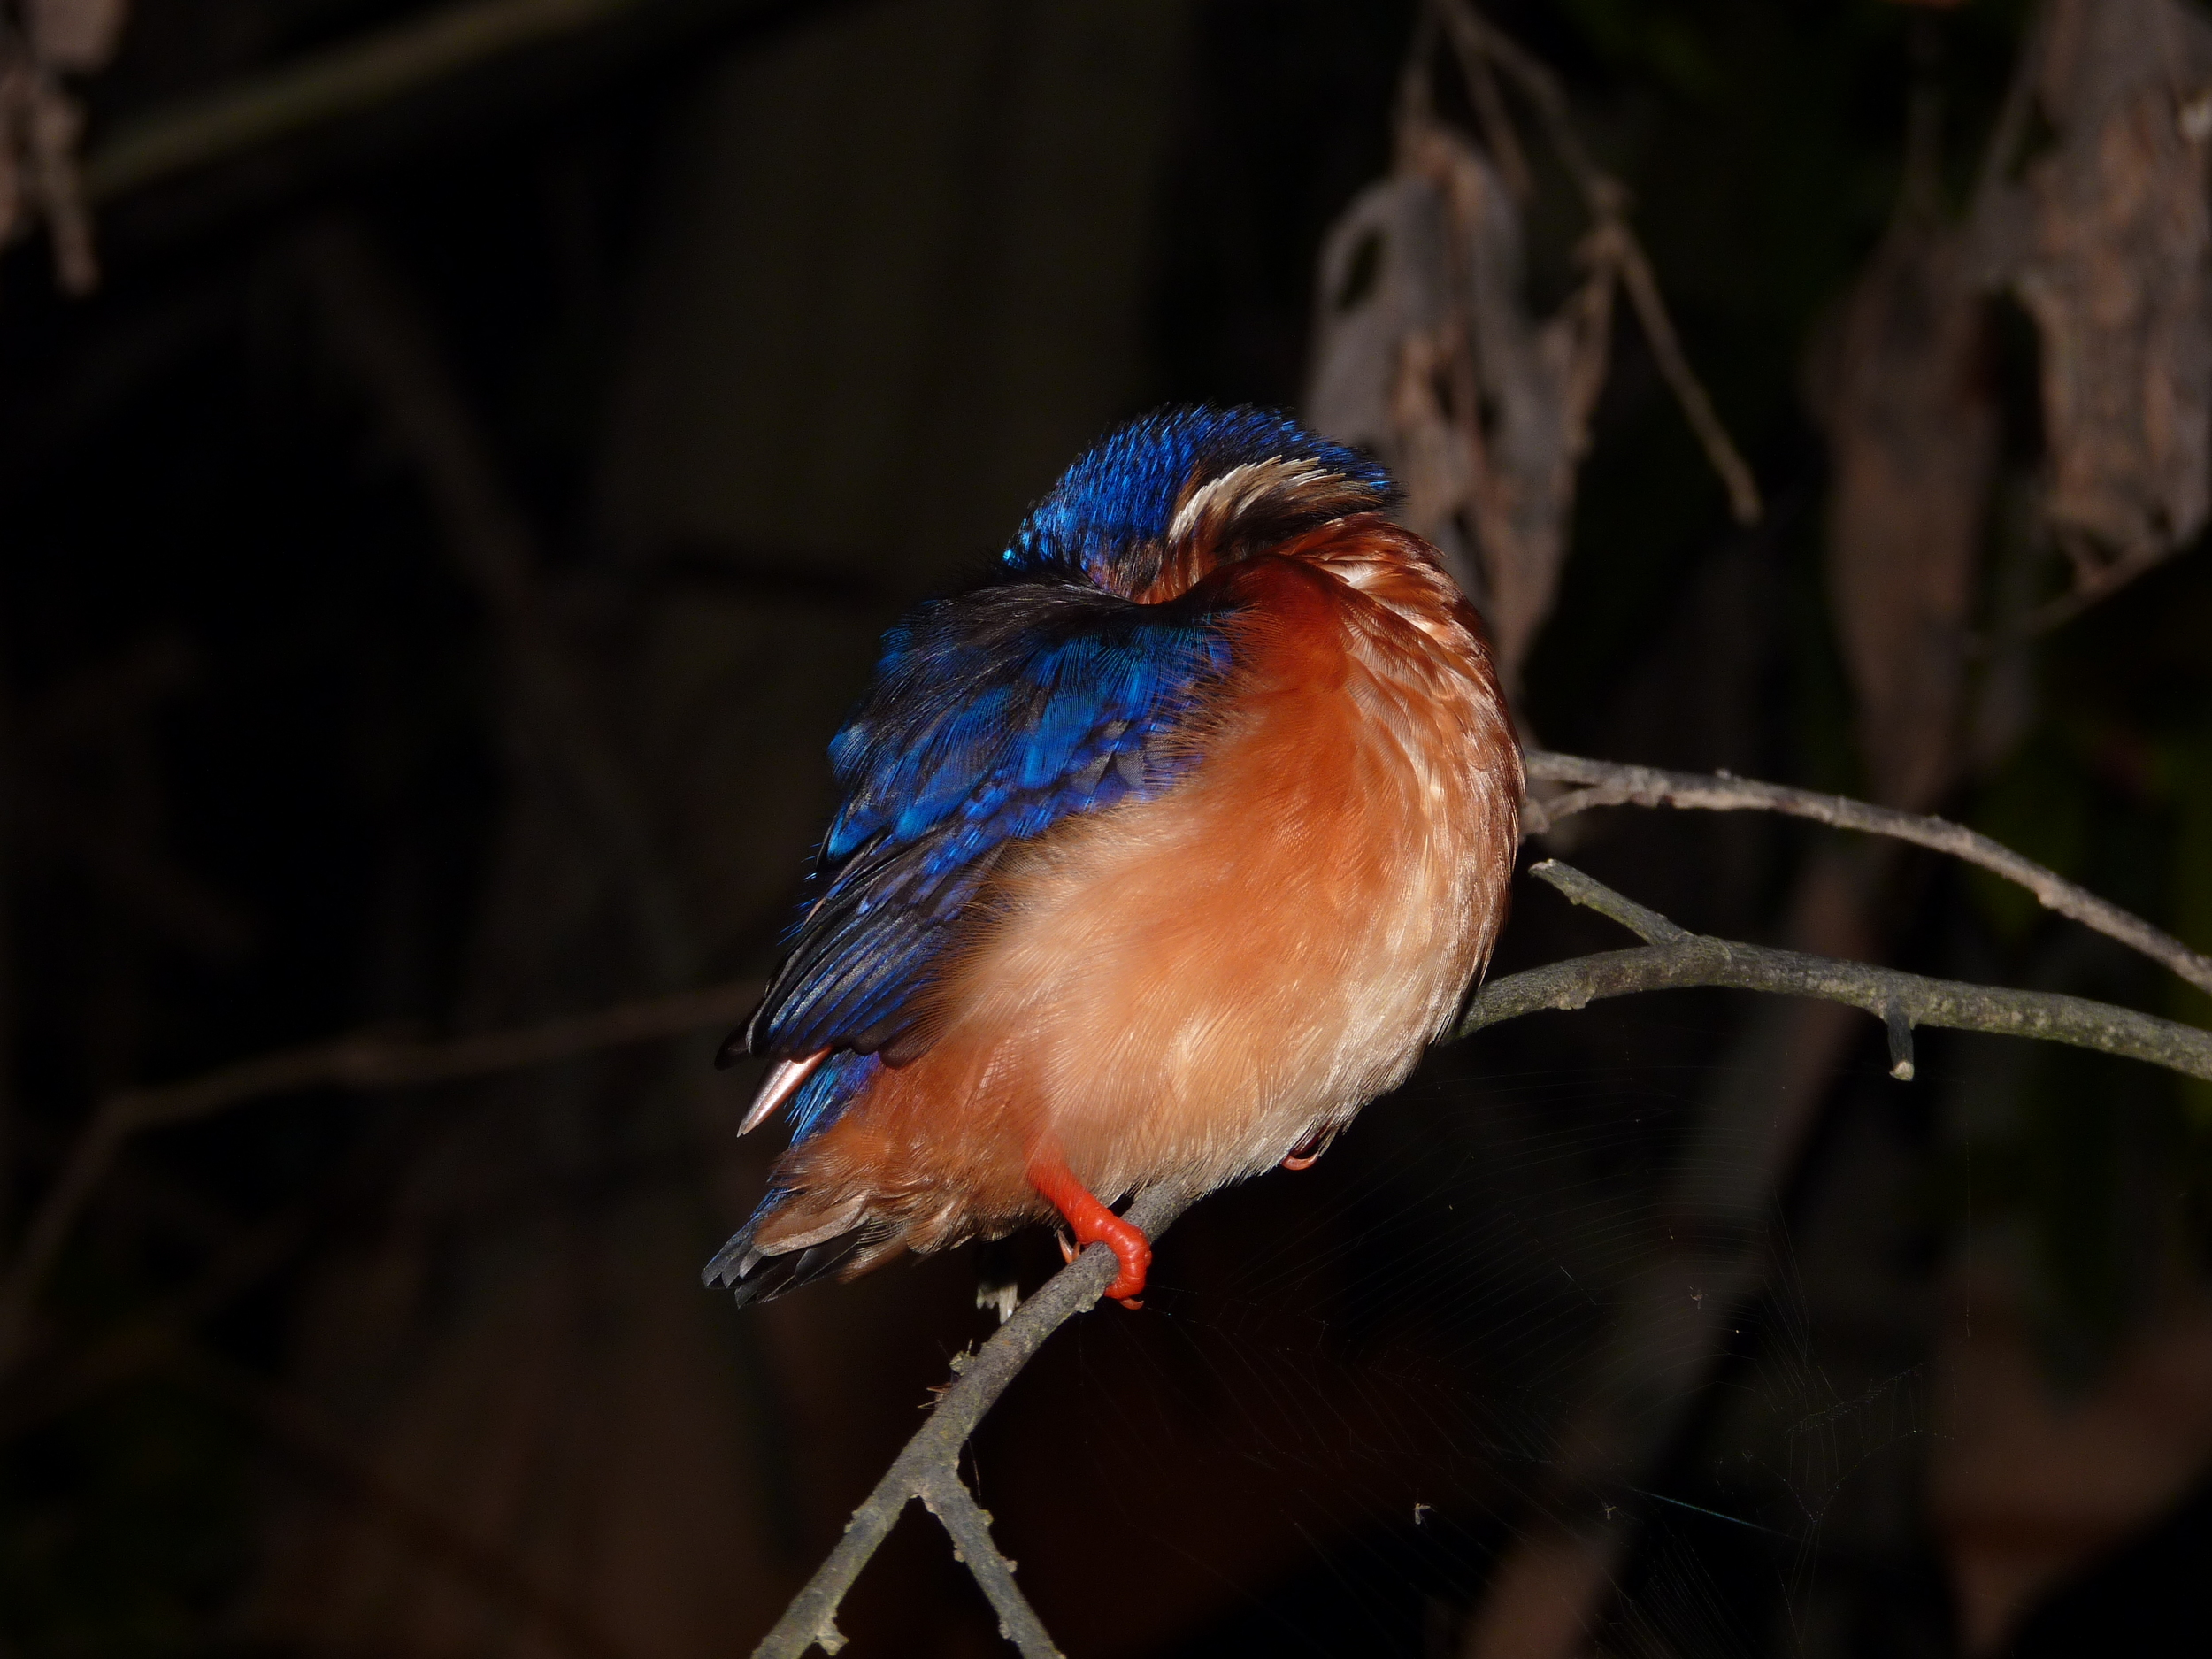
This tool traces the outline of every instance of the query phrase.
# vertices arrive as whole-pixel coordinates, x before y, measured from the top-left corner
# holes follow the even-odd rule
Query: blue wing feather
[[[1386,508],[1391,486],[1380,466],[1266,410],[1165,409],[1118,429],[1077,460],[1024,521],[1002,556],[1008,580],[923,608],[887,635],[872,692],[832,745],[832,761],[844,795],[810,882],[808,902],[762,1007],[741,1035],[750,1051],[795,1058],[829,1050],[790,1098],[795,1143],[829,1125],[882,1070],[926,1050],[927,988],[976,913],[973,902],[1008,849],[1045,833],[1064,818],[1162,794],[1195,761],[1204,723],[1232,666],[1226,615],[1182,600],[1141,605],[1128,597],[1156,588],[1179,510],[1207,482],[1245,465],[1294,458],[1311,465],[1271,495],[1241,501],[1233,529],[1208,529],[1217,564],[1250,556],[1343,514]],[[869,1223],[804,1249],[772,1256],[753,1243],[761,1225],[792,1194],[779,1186],[707,1268],[708,1282],[730,1285],[741,1302],[772,1295],[844,1265],[870,1238]]]
[[[820,1125],[870,1075],[857,1062],[902,1064],[926,1049],[925,992],[957,935],[967,905],[1008,846],[1038,836],[1065,817],[1158,795],[1180,776],[1194,757],[1187,739],[1231,666],[1225,616],[1184,605],[1141,605],[1082,583],[1050,578],[1005,583],[925,606],[888,635],[870,695],[832,744],[833,768],[846,794],[826,840],[803,918],[746,1038],[754,1052],[795,1057],[826,1048],[843,1051],[809,1079],[794,1102],[802,1133]]]

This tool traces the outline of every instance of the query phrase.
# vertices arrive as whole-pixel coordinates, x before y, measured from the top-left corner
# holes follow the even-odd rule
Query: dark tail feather
[[[757,1248],[752,1241],[763,1217],[757,1216],[724,1245],[703,1271],[703,1283],[709,1288],[722,1286],[730,1289],[738,1306],[767,1301],[836,1271],[852,1257],[864,1241],[867,1229],[862,1225],[803,1250],[771,1255]]]

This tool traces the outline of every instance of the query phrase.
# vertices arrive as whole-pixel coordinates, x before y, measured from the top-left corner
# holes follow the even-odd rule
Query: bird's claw
[[[1119,1265],[1117,1276],[1103,1294],[1133,1310],[1142,1306],[1139,1299],[1145,1286],[1152,1255],[1149,1240],[1141,1229],[1113,1212],[1085,1187],[1058,1156],[1040,1152],[1032,1155],[1027,1175],[1032,1185],[1060,1213],[1074,1240],[1071,1245],[1064,1235],[1060,1240],[1064,1258],[1071,1263],[1081,1250],[1094,1243],[1105,1243],[1112,1250]]]

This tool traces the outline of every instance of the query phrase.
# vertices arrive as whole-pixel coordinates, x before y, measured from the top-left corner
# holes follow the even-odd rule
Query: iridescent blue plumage
[[[710,1262],[705,1276],[749,1302],[918,1241],[900,1207],[872,1202],[854,1181],[880,1178],[902,1192],[907,1160],[930,1161],[910,1121],[878,1141],[867,1114],[937,1108],[932,1067],[964,1065],[978,988],[947,970],[981,960],[1035,899],[1035,873],[1009,855],[1073,818],[1167,796],[1194,768],[1249,741],[1239,692],[1278,635],[1242,609],[1276,604],[1312,580],[1302,565],[1388,505],[1391,487],[1381,467],[1270,411],[1179,409],[1124,426],[1075,462],[1018,526],[995,582],[921,607],[887,636],[870,692],[831,746],[841,803],[825,837],[802,916],[742,1047],[775,1059],[745,1125],[787,1109],[794,1142],[754,1218]],[[1068,1167],[1055,1139],[987,1149],[1019,1160],[1019,1178],[1083,1237],[1111,1240],[1129,1284],[1141,1284],[1148,1251]],[[1063,972],[1087,972],[1088,923],[1055,934]],[[956,1207],[934,1213],[933,1240],[976,1220]],[[1275,557],[1283,564],[1233,580],[1213,580],[1245,560]],[[975,1097],[975,1080],[962,1074],[942,1102],[950,1114]],[[1141,1018],[1151,994],[1130,997],[1124,959],[1118,1006]],[[888,1165],[864,1179],[852,1158]]]
[[[1383,502],[1392,490],[1386,470],[1371,458],[1313,434],[1281,412],[1244,407],[1225,410],[1197,407],[1163,411],[1119,428],[1070,466],[1053,490],[1026,518],[1002,557],[1013,569],[1032,572],[1056,570],[1106,581],[1116,564],[1158,545],[1191,488],[1239,466],[1287,457],[1304,458]]]
[[[1052,580],[1010,582],[926,605],[888,636],[870,695],[832,744],[833,766],[846,798],[827,834],[804,918],[748,1037],[753,1051],[795,1058],[830,1047],[902,1061],[926,1047],[926,988],[956,938],[964,907],[1007,845],[1035,837],[1066,815],[1151,796],[1171,783],[1191,757],[1176,739],[1198,716],[1230,665],[1222,618],[1190,606],[1141,606],[1082,584]],[[817,1078],[799,1102],[803,1120],[829,1084]]]
[[[997,583],[922,606],[887,635],[870,694],[832,744],[831,759],[844,800],[828,832],[789,950],[743,1038],[749,1051],[792,1060],[832,1050],[791,1097],[797,1141],[826,1127],[883,1064],[903,1064],[928,1048],[929,987],[958,941],[970,903],[1009,847],[1038,836],[1067,816],[1158,795],[1197,760],[1206,717],[1232,668],[1227,614],[1187,599],[1141,603],[1181,509],[1197,489],[1241,466],[1295,458],[1332,477],[1336,494],[1317,518],[1343,511],[1343,490],[1379,505],[1389,487],[1381,468],[1268,411],[1189,409],[1164,411],[1122,427],[1074,463],[1017,532]],[[1301,510],[1293,493],[1268,534],[1294,532]]]

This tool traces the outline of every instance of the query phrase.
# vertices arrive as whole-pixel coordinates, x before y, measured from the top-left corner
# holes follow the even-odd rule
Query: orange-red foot
[[[1141,1229],[1116,1215],[1086,1188],[1056,1155],[1040,1152],[1032,1156],[1026,1173],[1031,1184],[1060,1213],[1075,1237],[1074,1250],[1063,1244],[1063,1254],[1070,1260],[1094,1242],[1106,1242],[1119,1262],[1119,1273],[1104,1294],[1132,1310],[1142,1305],[1138,1299],[1145,1286],[1152,1254],[1148,1239]]]

